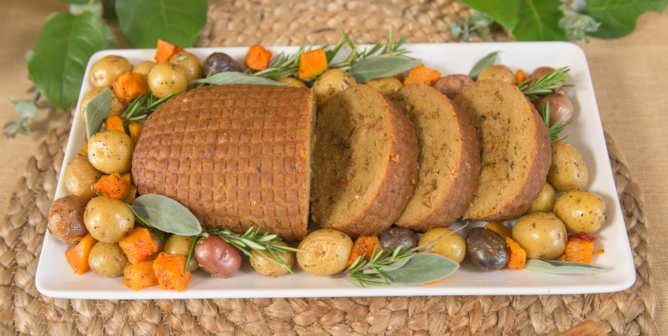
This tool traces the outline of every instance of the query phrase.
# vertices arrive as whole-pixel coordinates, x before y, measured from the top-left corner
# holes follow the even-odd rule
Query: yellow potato
[[[124,74],[132,70],[132,66],[128,60],[120,56],[110,55],[104,57],[96,62],[90,69],[91,83],[96,87],[108,87],[112,85],[114,81]]]
[[[602,198],[595,194],[590,192],[574,189],[561,194],[554,205],[554,212],[558,218],[562,220],[569,231],[576,233],[593,233],[600,229],[605,222],[606,218],[606,205]]]
[[[84,212],[84,221],[86,228],[94,239],[100,242],[111,243],[116,243],[123,239],[134,227],[135,221],[135,216],[124,202],[106,197],[100,196],[89,201]]]
[[[154,66],[150,71],[148,77],[148,85],[152,94],[158,98],[163,98],[177,92],[182,92],[186,90],[188,81],[186,72],[178,65],[167,62],[162,62]]]
[[[313,85],[314,95],[315,93],[318,108],[322,108],[330,99],[351,86],[357,84],[355,79],[348,73],[339,69],[332,69],[324,72],[321,76],[317,78]]]
[[[190,236],[171,235],[165,243],[164,248],[164,252],[171,254],[181,254],[187,257],[190,253],[194,237]],[[193,272],[199,268],[199,264],[194,256],[189,264],[188,271]]]
[[[133,67],[132,72],[135,73],[140,73],[144,75],[144,79],[148,84],[148,75],[150,71],[156,64],[155,62],[151,61],[144,61],[140,63]]]
[[[284,275],[288,273],[288,268],[265,257],[256,250],[252,250],[251,253],[255,258],[250,258],[251,265],[256,271],[258,273],[264,276],[275,277]],[[278,253],[278,255],[288,267],[292,268],[294,261],[294,252],[287,251],[284,253]],[[264,251],[266,254],[275,258],[271,253]],[[287,246],[285,243],[281,242],[278,245]]]
[[[189,53],[185,51],[180,51],[169,59],[170,63],[180,66],[184,71],[188,82],[198,79],[202,78],[203,76],[202,66],[198,57],[193,54]]]
[[[556,194],[555,190],[552,185],[546,182],[540,192],[537,198],[532,203],[527,211],[528,213],[539,212],[550,212],[553,210],[556,199]]]
[[[551,185],[557,190],[563,192],[572,189],[578,189],[585,188],[588,182],[588,171],[585,163],[579,152],[571,145],[562,141],[552,142],[552,163],[548,173],[548,179]]]
[[[365,84],[374,88],[382,94],[388,96],[394,93],[398,90],[403,86],[402,82],[396,78],[392,77],[382,78],[371,80]]]
[[[477,80],[481,80],[493,78],[502,80],[507,82],[513,85],[517,85],[517,81],[516,77],[511,69],[505,65],[497,64],[498,65],[493,65],[489,67],[482,71]]]
[[[453,233],[453,234],[438,240],[430,246],[434,247],[430,252],[436,253],[442,256],[452,260],[460,264],[464,259],[466,255],[466,242],[462,236],[457,233]],[[452,230],[445,228],[434,228],[424,233],[418,242],[418,246],[428,243],[448,234],[452,232]],[[427,246],[420,251],[424,251],[428,249]]]
[[[88,92],[82,99],[79,106],[79,112],[85,123],[86,122],[85,109],[88,104],[91,100],[105,89],[105,87],[101,87],[99,88],[95,88]],[[112,88],[110,89],[112,96],[112,103],[110,111],[108,116],[119,116],[126,108],[118,99]]]
[[[306,84],[300,80],[292,77],[286,77],[278,80],[276,80],[280,83],[284,83],[288,84],[285,86],[290,87],[306,87]]]
[[[120,247],[117,243],[111,243],[97,242],[93,247],[90,252],[88,260],[89,265],[92,271],[97,274],[106,277],[116,277],[122,275],[125,267],[128,263],[128,260]]]
[[[134,143],[130,137],[123,132],[114,130],[107,130],[96,133],[92,136],[87,146],[88,152],[88,159],[93,166],[100,171],[106,174],[119,173],[125,173],[129,171],[131,167],[131,161],[134,148]]]
[[[552,213],[536,212],[520,217],[515,224],[512,231],[512,239],[516,241],[527,253],[527,258],[534,259],[542,259],[547,260],[559,257],[565,250],[567,239],[567,232],[564,223]]]
[[[73,194],[88,200],[96,196],[91,187],[104,175],[102,173],[95,169],[84,155],[77,154],[67,166],[64,177],[65,185],[68,191]]]
[[[330,276],[345,270],[347,261],[351,253],[353,242],[349,236],[342,232],[330,229],[322,229],[313,232],[306,236],[301,242],[298,249],[302,251],[297,253],[297,262],[304,271],[312,275],[321,276]]]

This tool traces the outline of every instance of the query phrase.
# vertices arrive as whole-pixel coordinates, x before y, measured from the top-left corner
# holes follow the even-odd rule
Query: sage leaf
[[[559,8],[560,4],[559,0],[535,0],[531,1],[520,1],[519,14],[518,13],[519,20],[512,33],[518,41],[567,41],[564,30],[560,29],[558,24],[559,20],[563,15]]]
[[[473,80],[477,80],[480,73],[488,67],[495,64],[497,56],[499,52],[498,50],[487,55],[477,62],[470,71],[469,75]]]
[[[20,101],[16,104],[15,109],[15,111],[22,117],[33,119],[36,117],[37,113],[37,108],[35,104],[29,101]]]
[[[348,72],[353,76],[358,83],[364,83],[377,78],[390,77],[409,70],[423,63],[420,59],[414,59],[403,56],[377,56],[364,59],[354,64]]]
[[[608,269],[584,263],[549,260],[529,259],[525,262],[524,268],[532,271],[556,274],[587,274],[603,272]]]
[[[106,88],[92,99],[86,106],[84,113],[86,118],[86,131],[89,140],[95,133],[98,133],[105,119],[107,118],[111,108],[113,98],[110,89]]]
[[[262,77],[253,76],[239,72],[222,72],[210,76],[206,78],[196,80],[189,82],[189,85],[200,83],[216,85],[239,84],[266,85],[284,86],[288,84],[278,82],[273,80]]]
[[[64,13],[55,14],[45,23],[36,46],[28,64],[29,74],[37,89],[55,106],[64,110],[70,107],[76,100],[79,94],[83,79],[87,61],[96,52],[105,48],[107,44],[104,23],[95,15],[87,11],[78,16]]]
[[[410,259],[414,257],[415,256],[409,256],[409,257],[401,259],[398,260],[382,268],[382,270],[387,272],[396,270],[404,266]],[[362,272],[366,274],[377,274],[376,270],[372,268],[369,268],[362,271]]]
[[[174,234],[186,236],[193,236],[202,232],[201,225],[195,216],[184,206],[175,200],[165,196],[156,194],[147,194],[139,197],[133,202],[132,207],[133,211],[153,227],[161,231]]]
[[[190,0],[186,2],[182,0],[116,0],[115,6],[121,30],[131,46],[135,48],[155,48],[158,38],[182,47],[188,47],[192,45],[199,31],[205,25],[208,7],[207,0]]]
[[[635,28],[635,24],[639,16],[645,12],[652,11],[659,13],[663,12],[668,5],[668,0],[588,0],[588,5],[586,10],[583,14],[588,15],[601,24],[598,31],[591,33],[590,36],[605,39],[611,39],[623,37],[631,33]]]
[[[455,272],[459,267],[458,263],[440,255],[431,253],[418,253],[408,258],[404,265],[396,269],[392,269],[388,267],[380,268],[379,272],[387,278],[390,282],[405,285],[416,285],[439,280],[444,278]]]
[[[518,22],[518,13],[520,2],[525,2],[522,0],[496,0],[492,1],[488,0],[462,0],[466,5],[478,11],[485,13],[493,18],[493,20],[500,24],[509,31],[513,30]]]

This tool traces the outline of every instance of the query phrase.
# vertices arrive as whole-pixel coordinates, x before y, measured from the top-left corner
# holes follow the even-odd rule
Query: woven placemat
[[[618,148],[606,134],[609,154],[637,269],[637,281],[631,289],[617,293],[589,295],[348,298],[281,299],[150,300],[79,300],[57,299],[41,296],[34,286],[35,273],[47,222],[47,214],[54,195],[71,119],[65,118],[47,137],[30,160],[9,202],[6,216],[0,227],[0,334],[61,335],[311,335],[389,334],[400,335],[554,335],[584,320],[594,320],[612,335],[650,335],[655,302],[649,273],[647,230],[640,188],[631,178],[626,162]],[[198,46],[243,45],[258,43],[266,45],[299,44],[305,38],[310,42],[318,38],[334,44],[339,38],[336,28],[343,27],[356,43],[371,43],[384,40],[390,25],[409,37],[409,42],[446,42],[451,40],[446,25],[472,15],[471,11],[459,3],[448,1],[380,1],[370,2],[338,0],[325,4],[312,1],[235,1],[211,7],[207,25],[198,40]],[[509,38],[499,29],[486,37],[472,36],[473,41],[497,41]]]

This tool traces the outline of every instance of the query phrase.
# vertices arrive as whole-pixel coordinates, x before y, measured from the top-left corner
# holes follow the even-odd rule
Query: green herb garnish
[[[530,78],[519,84],[518,87],[529,100],[536,100],[540,98],[540,96],[551,94],[556,89],[568,87],[573,87],[574,85],[564,83],[568,77],[569,78],[568,72],[570,71],[570,67],[566,66],[552,71],[546,74],[542,77],[538,79]]]
[[[554,125],[550,125],[550,106],[548,101],[545,105],[542,112],[543,120],[545,124],[548,129],[551,142],[555,142],[563,140],[569,137],[567,136],[561,139],[559,138],[559,134],[568,126],[573,122],[573,120],[569,121],[569,122],[562,126],[562,120],[557,121]]]
[[[163,98],[159,99],[150,92],[147,95],[141,96],[132,101],[125,111],[121,115],[122,118],[127,121],[144,122],[148,116],[154,111],[163,103],[179,92],[173,93]]]

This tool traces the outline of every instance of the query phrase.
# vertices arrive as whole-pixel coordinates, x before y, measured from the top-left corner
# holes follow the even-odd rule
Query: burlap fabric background
[[[34,275],[46,225],[46,215],[53,197],[70,123],[65,119],[37,149],[9,202],[7,214],[0,228],[0,334],[100,335],[105,333],[116,335],[171,335],[179,332],[190,335],[226,334],[253,335],[284,334],[393,334],[410,335],[441,334],[452,335],[543,334],[554,335],[586,319],[597,321],[612,335],[650,334],[655,298],[651,287],[647,251],[647,233],[642,196],[637,185],[633,182],[619,149],[610,141],[608,147],[638,272],[638,280],[632,289],[620,293],[596,295],[538,296],[371,298],[219,300],[97,301],[52,299],[40,296],[34,286]],[[305,2],[291,8],[290,3],[239,1],[223,7],[213,7],[210,12],[210,20],[198,41],[199,45],[299,44],[304,37],[309,42],[318,37],[332,44],[339,38],[335,28],[344,27],[357,43],[370,43],[383,40],[390,24],[411,38],[409,42],[445,42],[450,40],[446,24],[472,14],[460,4],[444,1],[409,3],[378,1],[371,3],[337,1],[327,5]],[[504,40],[506,35],[498,31],[486,40]]]

